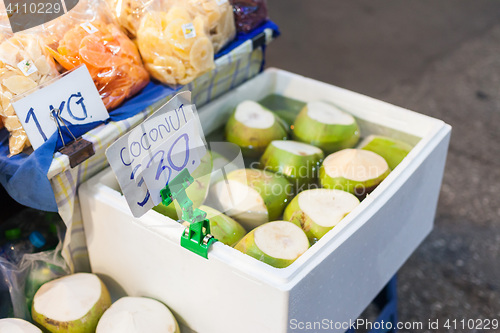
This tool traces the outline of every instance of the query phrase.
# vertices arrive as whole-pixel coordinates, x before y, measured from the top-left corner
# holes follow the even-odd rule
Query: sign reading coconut
[[[106,151],[106,155],[112,169],[115,174],[132,213],[135,217],[139,217],[155,206],[161,203],[160,191],[181,171],[185,168],[192,172],[201,164],[206,152],[201,124],[195,114],[195,108],[191,101],[191,92],[183,92],[176,95],[136,128],[113,143]]]

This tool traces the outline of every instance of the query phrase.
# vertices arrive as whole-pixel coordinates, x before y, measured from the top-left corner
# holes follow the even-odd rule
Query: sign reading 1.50
[[[8,16],[12,16],[14,14],[57,14],[62,13],[63,9],[62,5],[58,2],[52,3],[48,2],[46,3],[41,2],[37,3],[21,3],[23,4],[15,3],[16,4],[9,3],[6,8],[6,13],[7,11]]]

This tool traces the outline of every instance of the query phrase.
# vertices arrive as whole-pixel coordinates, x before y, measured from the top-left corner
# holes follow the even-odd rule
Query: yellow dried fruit
[[[202,72],[206,71],[214,67],[213,61],[214,55],[212,46],[209,39],[204,36],[196,41],[191,49],[190,54],[190,60],[191,64],[197,71]]]
[[[10,132],[9,145],[10,154],[13,155],[23,152],[24,147],[31,145],[11,103],[11,99],[15,96],[26,92],[38,86],[44,82],[54,78],[58,75],[54,62],[46,53],[44,45],[38,36],[31,34],[18,33],[15,35],[1,35],[5,39],[0,39],[0,114],[6,129]],[[23,71],[19,67],[23,68]]]
[[[185,4],[178,3],[165,12],[153,12],[145,14],[137,31],[137,44],[143,58],[146,68],[153,77],[163,83],[171,85],[186,84],[209,69],[214,67],[214,57],[213,46],[207,37],[206,18],[199,15],[193,16],[186,8]]]

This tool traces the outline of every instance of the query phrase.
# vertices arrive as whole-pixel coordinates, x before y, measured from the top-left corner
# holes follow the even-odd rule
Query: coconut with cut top
[[[322,238],[327,232],[333,228],[349,213],[361,202],[352,194],[344,191],[333,189],[314,189],[304,191],[298,194],[285,209],[283,219],[300,225],[308,237],[311,243],[313,243]]]
[[[324,157],[323,152],[318,148],[314,146],[300,142],[288,140],[274,140],[267,148],[260,160],[261,168],[274,172],[280,173],[286,176],[291,183],[295,186],[296,192],[307,189],[316,184],[319,168]]]
[[[111,305],[111,301],[109,293],[106,287],[100,279],[96,275],[88,273],[78,273],[53,280],[42,285],[35,295],[32,307],[32,319],[39,325],[51,333],[64,332],[73,333],[94,332],[100,318],[106,309]]]
[[[238,105],[226,124],[225,133],[227,141],[234,143],[240,147],[244,156],[251,157],[259,157],[264,151],[271,141],[286,139],[287,135],[286,127],[282,121],[272,112],[256,102],[247,100],[240,103]]]
[[[293,137],[299,141],[311,144],[322,149],[327,154],[343,149],[353,147],[358,142],[360,135],[359,127],[354,117],[335,106],[321,101],[308,102],[297,117],[293,125]]]
[[[234,248],[256,259],[264,262],[276,268],[283,268],[290,265],[308,249],[310,245],[307,237],[303,230],[297,225],[291,222],[285,221],[274,221],[262,225],[248,233]]]
[[[142,297],[123,297],[116,301],[102,316],[97,326],[96,333],[180,333],[180,329],[176,320],[168,308],[162,303],[153,299]]]
[[[285,207],[293,195],[293,185],[283,176],[267,171],[252,169],[239,169],[228,174],[226,179],[220,181],[211,187],[209,196],[213,206],[238,221],[248,231],[269,221],[275,220],[280,217]]]
[[[245,229],[236,221],[230,217],[211,207],[204,205],[200,206],[200,210],[204,211],[208,215],[205,217],[209,220],[210,226],[210,233],[219,241],[225,244],[230,246],[234,246],[246,233]],[[183,225],[189,226],[189,222],[183,222]]]
[[[231,161],[221,154],[212,150],[210,152],[212,156],[213,165],[210,184],[212,185],[219,181],[223,179],[224,173],[226,174],[245,166],[241,165],[240,167],[235,163]]]
[[[320,182],[322,187],[332,189],[337,189],[352,193],[361,200],[368,194],[374,190],[387,176],[390,172],[390,168],[384,158],[377,154],[370,151],[359,149],[344,149],[326,157],[320,169]]]
[[[39,328],[32,324],[27,321],[21,319],[15,318],[5,318],[0,320],[0,332],[5,333],[43,333]]]
[[[412,146],[402,141],[394,139],[389,137],[376,135],[371,135],[364,139],[358,147],[358,148],[366,150],[371,151],[378,154],[384,158],[388,164],[390,169],[393,170],[408,154],[412,148]]]

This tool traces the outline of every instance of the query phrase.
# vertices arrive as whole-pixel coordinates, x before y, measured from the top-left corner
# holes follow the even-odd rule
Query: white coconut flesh
[[[246,126],[251,128],[262,129],[266,129],[271,127],[274,125],[275,119],[274,115],[270,111],[266,110],[259,104],[253,101],[244,101],[239,104],[236,109],[235,115],[235,119]]]
[[[271,142],[272,145],[278,149],[299,156],[309,156],[323,153],[320,149],[314,146],[307,144],[299,142],[287,140],[276,140]]]
[[[277,259],[294,260],[304,253],[309,247],[309,242],[303,230],[291,222],[281,221],[276,221],[274,222],[266,223],[254,230],[254,241],[256,245],[261,251],[270,256]]]
[[[356,122],[353,116],[341,110],[333,105],[318,101],[315,102],[307,103],[308,116],[313,119],[321,123],[332,125],[336,124],[339,125],[350,125]]]
[[[358,149],[344,149],[328,156],[323,163],[326,174],[332,178],[336,178],[343,177],[347,179],[360,182],[378,178],[390,168],[384,158],[377,154],[370,151]]]
[[[220,210],[230,216],[242,221],[253,220],[263,222],[261,223],[267,222],[268,212],[263,199],[259,193],[254,189],[236,180],[219,181],[215,186],[215,194]]]
[[[4,319],[0,319],[0,332],[5,333],[42,333],[42,331],[38,328],[32,324],[24,320],[15,318],[6,318]]]
[[[101,283],[98,277],[92,274],[81,273],[69,276],[46,283],[37,292],[34,299],[34,310],[38,313],[50,319],[62,322],[67,322],[77,320],[85,316],[91,310],[101,297]]]
[[[303,212],[318,225],[324,227],[334,227],[349,213],[359,204],[359,200],[352,194],[344,191],[333,189],[315,189],[313,190],[308,190],[300,193],[298,199],[298,205]]]
[[[140,333],[144,332],[153,333],[171,333],[175,332],[177,327],[175,319],[167,307],[162,303],[152,299],[140,297],[123,297],[114,303],[102,316],[97,326],[96,333]]]

